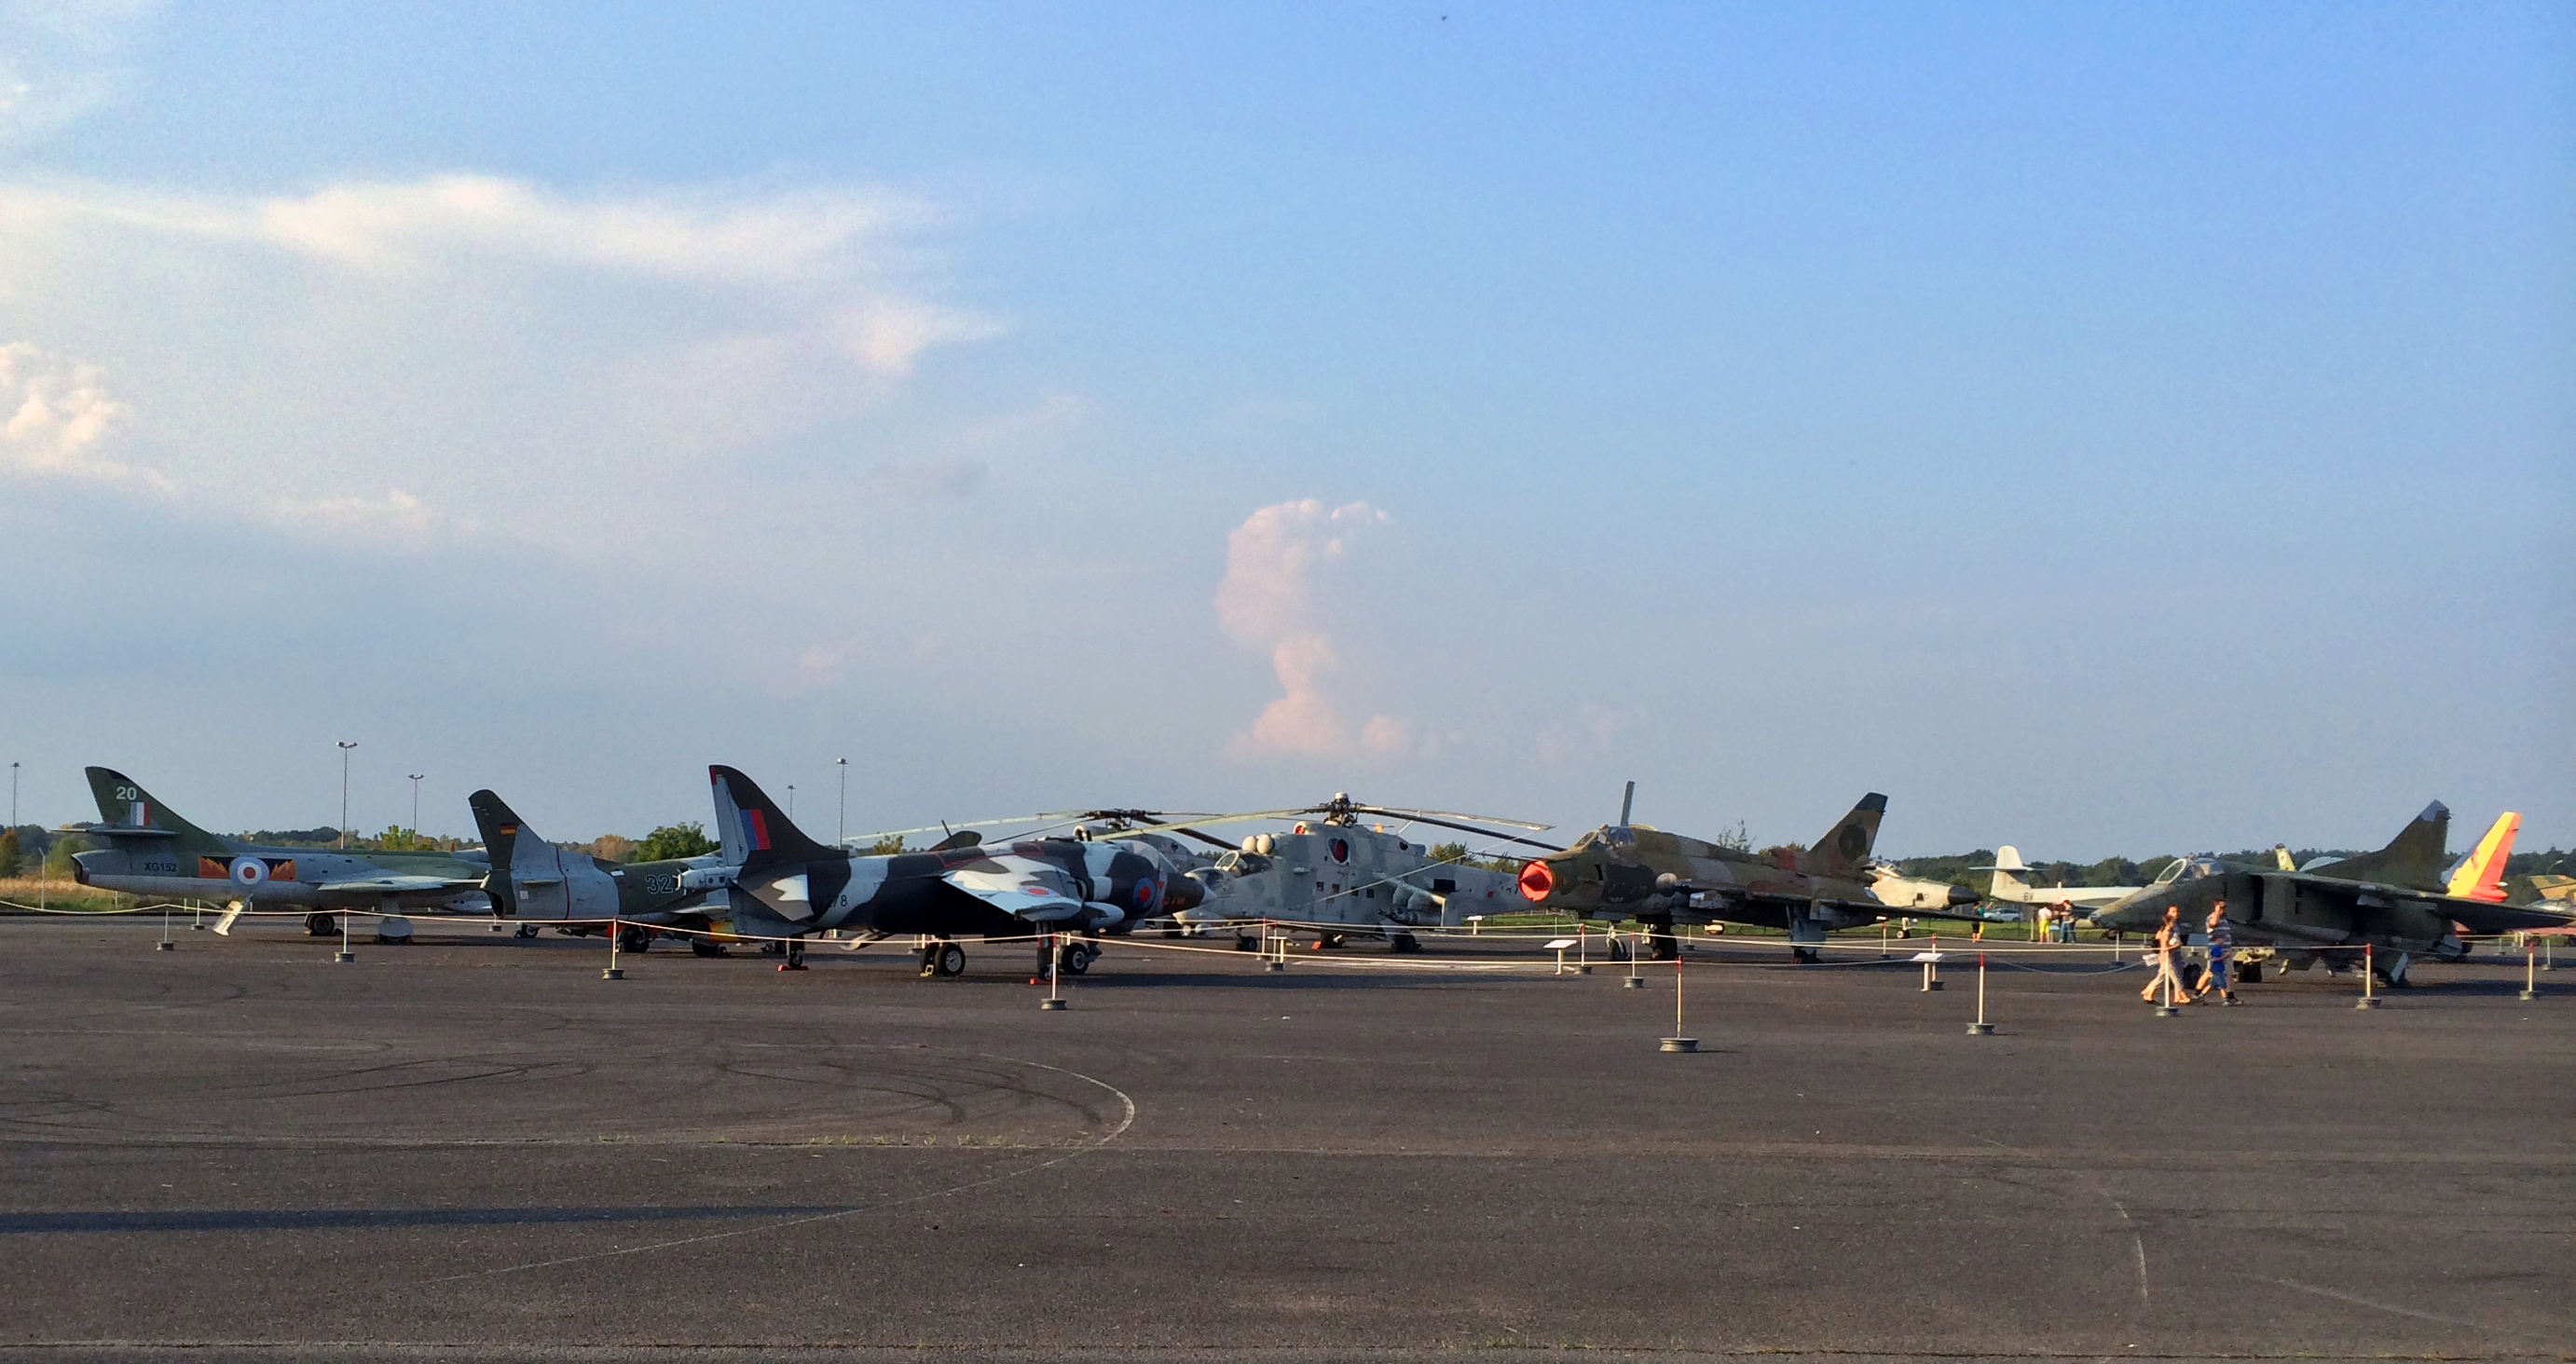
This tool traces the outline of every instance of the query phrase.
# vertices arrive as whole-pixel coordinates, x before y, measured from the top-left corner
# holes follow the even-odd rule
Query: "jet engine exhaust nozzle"
[[[1554,888],[1556,879],[1552,870],[1544,861],[1533,860],[1525,864],[1517,880],[1518,887],[1525,899],[1535,902],[1544,901]]]

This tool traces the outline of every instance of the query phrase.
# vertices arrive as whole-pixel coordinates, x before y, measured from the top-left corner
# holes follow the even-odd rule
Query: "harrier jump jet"
[[[965,969],[961,937],[1032,939],[1051,932],[1123,934],[1141,920],[1193,908],[1202,897],[1199,884],[1182,874],[1160,848],[1143,840],[1027,839],[987,846],[973,830],[958,832],[928,851],[873,855],[823,845],[803,834],[748,776],[730,767],[712,766],[714,822],[722,843],[722,865],[683,876],[684,885],[725,886],[737,936],[785,940],[790,960],[781,969],[801,969],[804,937],[828,930],[854,930],[864,939],[917,934],[931,940],[922,950],[922,974],[954,977]],[[1085,973],[1099,950],[1091,942],[1073,941],[1051,963],[1040,938],[1040,969]]]

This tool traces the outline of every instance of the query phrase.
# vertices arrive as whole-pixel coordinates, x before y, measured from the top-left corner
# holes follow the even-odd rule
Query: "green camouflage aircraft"
[[[1535,907],[1590,917],[1633,918],[1646,927],[1657,960],[1678,956],[1675,923],[1725,923],[1786,929],[1798,960],[1812,963],[1829,931],[1878,923],[1893,911],[1872,892],[1870,856],[1887,797],[1870,792],[1816,844],[1804,850],[1781,846],[1754,853],[1629,822],[1635,784],[1630,782],[1619,822],[1588,833],[1567,850],[1526,862],[1517,881],[1523,897]],[[1944,905],[1903,908],[1909,916],[1975,918],[1973,892],[1954,886]]]
[[[113,770],[94,766],[85,769],[100,813],[100,822],[77,831],[108,846],[75,855],[75,877],[80,883],[131,895],[212,901],[241,907],[288,905],[310,907],[306,931],[320,937],[338,932],[334,911],[368,912],[394,919],[407,912],[490,913],[492,902],[482,889],[489,867],[480,854],[353,852],[317,848],[262,846],[204,831],[173,812],[129,778]]]
[[[2214,903],[2223,900],[2235,943],[2265,949],[2284,969],[2303,969],[2322,962],[2330,972],[2358,963],[2356,948],[2370,947],[2373,973],[2393,986],[2403,986],[2413,957],[2458,962],[2471,952],[2460,930],[2474,936],[2566,928],[2576,921],[2564,913],[2449,895],[2448,871],[2456,862],[2446,850],[2450,811],[2436,799],[2381,851],[2293,870],[2283,852],[2276,867],[2238,865],[2207,857],[2182,859],[2143,891],[2090,915],[2090,926],[2117,933],[2152,933],[2169,907],[2179,908],[2183,927],[2198,933]],[[2240,953],[2239,980],[2260,982],[2266,961]]]
[[[629,863],[612,862],[541,838],[494,792],[484,788],[468,799],[493,866],[485,885],[498,916],[516,920],[518,937],[534,937],[545,923],[555,922],[561,932],[581,936],[605,931],[596,920],[622,920],[620,947],[628,951],[648,950],[655,927],[690,929],[688,941],[697,956],[724,956],[724,946],[711,935],[716,923],[730,917],[721,858],[716,855]]]

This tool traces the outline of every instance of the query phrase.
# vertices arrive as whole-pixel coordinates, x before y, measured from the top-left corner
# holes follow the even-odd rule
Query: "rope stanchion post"
[[[340,946],[334,960],[336,964],[353,964],[356,959],[349,943],[349,922],[351,915],[346,910],[339,913],[340,939]]]
[[[189,902],[192,910],[192,931],[205,931],[205,926],[203,919],[203,904],[193,900]]]
[[[2375,978],[2373,945],[2365,943],[2364,950],[2362,980],[2362,995],[2354,1007],[2358,1010],[2370,1010],[2382,1007],[2374,989]]]
[[[1684,959],[1677,953],[1674,962],[1676,968],[1675,1011],[1675,1027],[1673,1035],[1660,1039],[1659,1050],[1664,1053],[1696,1053],[1699,1039],[1684,1035]]]
[[[1263,924],[1263,939],[1265,950],[1265,971],[1273,973],[1285,972],[1287,964],[1287,934],[1275,931],[1270,921],[1264,919]]]
[[[166,903],[163,907],[161,937],[156,946],[156,951],[167,952],[175,950],[175,945],[170,936],[170,911]]]
[[[1991,1035],[1994,1030],[1993,1025],[1986,1020],[1986,954],[1980,951],[1978,959],[1977,998],[1976,1020],[1967,1026],[1967,1034],[1973,1036]]]
[[[1064,972],[1062,935],[1050,931],[1048,938],[1049,967],[1048,972],[1049,996],[1038,1004],[1041,1011],[1062,1011],[1067,1007],[1060,995],[1060,982]]]
[[[1923,969],[1922,983],[1919,992],[1936,992],[1944,990],[1945,986],[1938,976],[1938,964],[1941,958],[1937,933],[1929,937],[1929,948],[1919,956]]]
[[[2537,999],[2536,991],[2537,945],[2531,940],[2526,938],[2526,985],[2519,993],[2518,999],[2527,1002]]]
[[[1631,970],[1624,983],[1623,989],[1642,989],[1645,983],[1640,973],[1640,962],[1647,948],[1648,940],[1646,932],[1641,929],[1637,936],[1637,940],[1628,953]]]
[[[620,962],[620,950],[621,926],[619,920],[613,918],[609,923],[608,937],[610,952],[609,963],[602,973],[602,980],[617,981],[625,978]]]

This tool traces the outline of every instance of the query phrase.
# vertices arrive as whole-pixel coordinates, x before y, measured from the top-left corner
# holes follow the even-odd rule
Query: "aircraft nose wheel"
[[[333,914],[316,912],[308,914],[305,925],[308,936],[319,938],[334,937],[338,931]]]
[[[621,952],[642,953],[649,951],[653,936],[650,931],[642,928],[631,927],[620,930],[618,946]]]
[[[962,947],[952,942],[944,942],[925,950],[926,973],[943,978],[952,978],[963,974],[966,966],[966,954]]]
[[[529,939],[537,937],[540,931],[538,926],[531,924],[521,924],[516,927],[513,933],[514,937],[520,939]]]
[[[1073,942],[1062,948],[1059,959],[1062,969],[1070,974],[1078,976],[1086,974],[1099,953],[1098,947],[1082,942]]]

